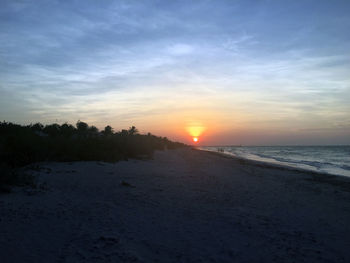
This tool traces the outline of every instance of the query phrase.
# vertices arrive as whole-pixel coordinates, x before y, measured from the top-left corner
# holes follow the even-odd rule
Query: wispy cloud
[[[71,120],[88,118],[92,122],[102,124],[114,119],[120,122],[146,119],[150,116],[159,116],[161,112],[178,112],[213,111],[228,123],[261,127],[262,123],[289,130],[292,122],[300,129],[310,129],[347,126],[346,117],[350,112],[348,104],[350,97],[349,57],[350,37],[347,33],[350,23],[346,10],[350,11],[350,5],[344,2],[338,4],[314,3],[312,15],[309,11],[311,5],[292,2],[285,3],[232,1],[190,3],[186,1],[161,2],[157,1],[118,1],[106,3],[91,1],[77,1],[63,3],[59,1],[3,1],[0,13],[0,118],[22,121],[38,119],[45,121],[60,120],[62,116]]]

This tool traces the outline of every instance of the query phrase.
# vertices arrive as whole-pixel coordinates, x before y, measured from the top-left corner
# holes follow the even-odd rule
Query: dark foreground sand
[[[40,169],[26,171],[38,175],[38,189],[19,188],[12,194],[0,196],[0,262],[188,262],[350,262],[350,182],[346,178],[318,175],[268,167],[195,150],[157,152],[154,160],[121,162],[113,164],[90,162],[70,163],[50,163],[40,164]]]

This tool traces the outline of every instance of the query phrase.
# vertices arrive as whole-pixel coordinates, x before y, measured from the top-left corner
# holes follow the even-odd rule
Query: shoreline
[[[315,174],[315,175],[340,177],[350,181],[350,176],[339,174],[334,174],[321,171],[317,171],[309,169],[297,167],[290,166],[286,164],[274,163],[266,161],[261,161],[237,156],[230,153],[225,153],[212,150],[202,149],[196,148],[198,147],[193,147],[194,150],[202,151],[219,155],[223,157],[231,158],[236,159],[241,161],[245,161],[249,162],[253,165],[260,166],[266,166],[266,168],[279,169],[283,169],[297,172]]]
[[[16,188],[12,194],[0,195],[0,252],[3,263],[20,262],[38,263],[50,261],[59,262],[258,262],[283,262],[293,260],[300,262],[350,262],[348,247],[350,240],[350,181],[337,178],[265,165],[220,154],[189,148],[156,152],[153,160],[134,160],[106,163],[101,162],[39,163],[34,170],[28,170],[36,179],[36,187]]]
[[[202,149],[194,148],[192,150],[201,151],[218,156],[229,159],[235,160],[242,163],[244,165],[250,165],[266,169],[274,169],[283,171],[287,171],[294,172],[306,177],[312,176],[312,178],[307,178],[307,180],[312,180],[316,182],[325,183],[330,184],[336,186],[341,186],[350,191],[350,177],[342,175],[328,174],[330,173],[308,170],[306,169],[293,167],[281,164],[277,164],[261,161],[249,159],[228,154]]]

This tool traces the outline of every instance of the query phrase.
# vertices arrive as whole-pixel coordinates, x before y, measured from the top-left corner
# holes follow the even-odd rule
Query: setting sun
[[[189,126],[188,128],[187,126],[187,131],[188,131],[190,135],[195,136],[196,139],[197,137],[197,141],[198,140],[197,136],[201,135],[204,131],[206,129],[202,126]]]
[[[196,137],[194,137],[193,140],[193,142],[198,142],[198,138]]]

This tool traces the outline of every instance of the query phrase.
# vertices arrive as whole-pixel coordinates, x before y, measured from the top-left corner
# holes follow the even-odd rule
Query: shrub
[[[99,161],[114,162],[122,159],[135,158],[151,158],[155,150],[174,149],[185,146],[184,144],[170,141],[166,137],[162,138],[149,133],[145,135],[140,134],[134,125],[127,130],[123,130],[119,132],[113,132],[113,128],[109,125],[100,133],[96,127],[90,126],[84,122],[78,121],[75,128],[73,125],[65,123],[61,125],[55,123],[44,126],[39,123],[32,125],[26,126],[5,122],[0,122],[0,157],[2,161],[2,167],[4,174],[0,180],[0,184],[8,182],[9,178],[16,178],[8,170],[35,162],[44,161]]]

